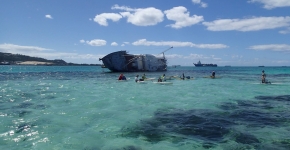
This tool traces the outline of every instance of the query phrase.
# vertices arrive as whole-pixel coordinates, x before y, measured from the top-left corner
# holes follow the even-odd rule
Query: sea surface
[[[222,67],[210,68],[186,67],[168,68],[168,72],[145,72],[147,78],[157,78],[163,74],[167,77],[183,75],[193,77],[189,80],[181,80],[177,78],[166,81],[174,83],[170,85],[159,85],[151,81],[141,84],[134,81],[136,75],[143,76],[143,72],[124,73],[128,81],[116,81],[120,73],[112,73],[106,69],[94,66],[0,66],[0,150],[138,150],[190,150],[194,149],[203,150],[209,149],[214,150],[290,150],[290,67]],[[261,74],[263,69],[267,75],[267,80],[273,84],[261,84]],[[214,79],[208,78],[214,70],[218,78]]]

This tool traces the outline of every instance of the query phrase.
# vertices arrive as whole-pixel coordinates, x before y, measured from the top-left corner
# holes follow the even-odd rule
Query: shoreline
[[[34,61],[24,61],[22,62],[10,63],[0,64],[0,66],[3,65],[14,65],[29,66],[101,66],[101,64],[83,64],[67,63],[58,63],[60,64],[51,62]]]

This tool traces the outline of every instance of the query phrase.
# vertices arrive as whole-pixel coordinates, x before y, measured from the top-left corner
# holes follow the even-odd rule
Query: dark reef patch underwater
[[[205,149],[215,148],[218,145],[224,145],[223,149],[233,149],[233,147],[226,146],[228,142],[235,143],[234,149],[290,149],[290,113],[289,109],[290,105],[290,95],[284,95],[280,96],[258,96],[251,100],[233,100],[229,103],[223,103],[218,106],[219,110],[192,109],[194,110],[167,109],[157,110],[152,118],[147,119],[143,119],[137,124],[122,128],[122,136],[127,137],[136,138],[141,137],[145,140],[154,143],[162,141],[169,141],[173,143],[181,143],[187,140],[199,141]],[[262,136],[256,136],[257,133],[253,132],[259,129],[268,128],[280,128],[282,127],[287,129],[288,138],[278,139],[272,141]]]

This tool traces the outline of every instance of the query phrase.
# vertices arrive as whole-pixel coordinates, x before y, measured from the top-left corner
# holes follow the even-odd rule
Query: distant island
[[[20,54],[16,54],[6,53],[0,52],[0,65],[34,65],[51,66],[101,66],[101,64],[82,64],[72,63],[68,63],[61,59],[49,60],[43,58],[35,57],[28,56]]]

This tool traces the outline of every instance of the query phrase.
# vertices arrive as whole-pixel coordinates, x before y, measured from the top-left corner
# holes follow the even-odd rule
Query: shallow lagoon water
[[[78,149],[107,150],[124,149],[128,150],[159,149],[173,150],[186,149],[289,149],[290,145],[290,71],[289,67],[228,67],[206,68],[186,67],[168,68],[168,72],[156,72],[146,73],[147,77],[157,78],[164,73],[168,76],[180,76],[184,74],[195,78],[191,80],[170,80],[173,85],[158,85],[151,82],[144,84],[138,84],[134,82],[135,75],[144,73],[125,73],[126,77],[131,79],[126,82],[117,81],[119,73],[111,73],[99,67],[91,66],[79,67],[57,66],[0,66],[0,145],[0,149]],[[262,69],[266,71],[267,79],[275,84],[268,85],[260,84],[260,77]],[[210,75],[214,68],[219,79],[203,78]]]

